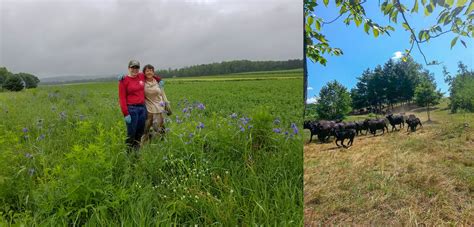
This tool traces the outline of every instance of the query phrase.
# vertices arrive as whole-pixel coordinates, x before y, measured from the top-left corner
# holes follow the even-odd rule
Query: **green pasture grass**
[[[49,226],[66,225],[111,226],[206,225],[230,226],[241,225],[303,225],[303,177],[302,136],[290,125],[294,122],[300,131],[301,115],[302,79],[282,80],[249,81],[175,82],[166,83],[165,88],[173,113],[166,122],[168,131],[164,140],[154,139],[138,152],[128,152],[124,144],[126,129],[118,103],[117,82],[79,84],[64,86],[46,86],[15,93],[0,93],[0,225],[30,225]],[[205,104],[203,109],[196,108],[199,103]],[[200,123],[205,125],[201,130],[196,127]]]
[[[431,122],[427,122],[426,108],[417,108],[409,110],[406,114],[414,114],[422,120],[423,127],[414,132],[407,132],[406,128],[383,135],[357,136],[351,149],[337,148],[333,141],[322,145],[318,140],[304,146],[305,166],[304,182],[305,186],[305,224],[352,224],[375,225],[472,225],[474,218],[474,144],[474,113],[450,114],[445,99],[441,104],[434,107],[431,112]],[[349,116],[349,120],[363,119],[368,116]],[[305,130],[305,144],[309,138],[309,131]]]

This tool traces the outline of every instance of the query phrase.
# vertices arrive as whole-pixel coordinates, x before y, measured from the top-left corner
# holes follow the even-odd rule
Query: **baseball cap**
[[[136,66],[140,67],[140,63],[139,62],[135,60],[131,60],[128,65],[128,67],[131,67]]]

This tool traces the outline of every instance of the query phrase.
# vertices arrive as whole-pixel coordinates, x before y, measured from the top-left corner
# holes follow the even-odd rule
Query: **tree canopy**
[[[341,119],[348,114],[351,110],[351,98],[349,93],[345,87],[337,81],[333,81],[328,83],[327,85],[323,86],[319,94],[319,100],[316,106],[316,111],[318,116],[323,119]]]

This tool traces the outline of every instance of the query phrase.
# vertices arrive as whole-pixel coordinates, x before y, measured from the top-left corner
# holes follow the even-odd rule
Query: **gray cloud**
[[[137,59],[143,64],[150,63],[159,68],[174,68],[190,65],[239,59],[260,60],[283,60],[303,57],[302,39],[302,1],[288,0],[193,0],[129,1],[105,0],[99,1],[87,0],[83,1],[75,0],[0,0],[0,45],[1,49],[0,66],[5,66],[12,72],[28,72],[41,76],[111,74],[125,71],[129,59]]]

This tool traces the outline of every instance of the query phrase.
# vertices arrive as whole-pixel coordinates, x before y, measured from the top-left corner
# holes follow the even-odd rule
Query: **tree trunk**
[[[430,117],[429,104],[428,102],[427,109],[428,119],[429,123],[431,121]]]

